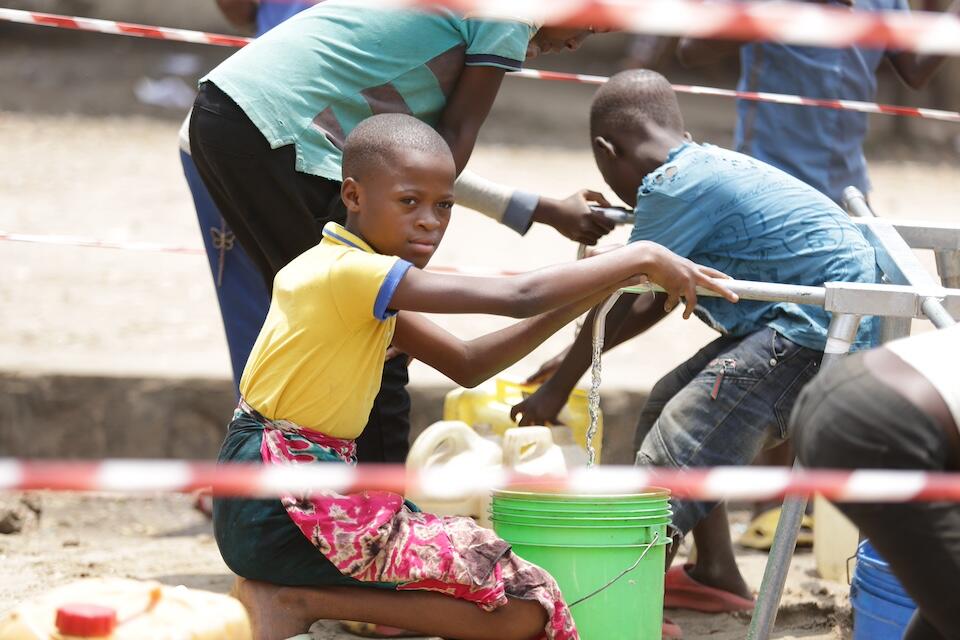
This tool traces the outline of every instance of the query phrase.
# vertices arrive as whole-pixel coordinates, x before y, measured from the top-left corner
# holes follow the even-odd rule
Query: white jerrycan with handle
[[[503,433],[503,464],[505,468],[527,475],[536,476],[566,474],[567,466],[562,448],[555,443],[550,428],[543,426],[530,426],[510,429]]]
[[[411,447],[406,463],[407,470],[418,472],[440,467],[456,470],[457,475],[467,475],[502,468],[502,452],[500,446],[480,436],[463,421],[441,421],[430,426],[419,435]],[[441,515],[473,516],[481,525],[489,527],[488,510],[489,496],[471,495],[448,499],[429,497],[416,493],[406,496],[424,511]]]

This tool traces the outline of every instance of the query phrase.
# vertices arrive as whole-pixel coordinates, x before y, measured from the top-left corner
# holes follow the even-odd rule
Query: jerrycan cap
[[[90,604],[77,603],[64,605],[58,608],[56,614],[56,627],[61,634],[80,637],[102,637],[111,635],[117,626],[117,612],[113,608]]]

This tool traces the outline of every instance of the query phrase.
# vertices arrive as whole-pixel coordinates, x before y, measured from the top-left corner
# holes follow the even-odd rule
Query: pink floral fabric
[[[507,604],[507,596],[537,601],[548,613],[548,623],[541,638],[552,640],[576,640],[578,636],[572,617],[555,580],[544,570],[521,559],[510,551],[510,546],[491,531],[478,526],[471,518],[434,515],[412,510],[400,495],[381,491],[366,491],[349,495],[325,492],[281,496],[281,500],[292,520],[317,549],[327,557],[343,574],[364,582],[396,583],[398,590],[423,590],[434,591],[472,602],[487,612]],[[286,421],[269,421],[242,401],[239,408],[265,426],[261,449],[262,460],[267,464],[355,463],[355,442],[333,438]]]

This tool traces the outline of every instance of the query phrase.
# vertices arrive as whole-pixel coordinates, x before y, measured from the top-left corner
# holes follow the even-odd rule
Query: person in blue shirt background
[[[654,241],[685,257],[740,279],[815,286],[834,281],[875,283],[879,276],[874,249],[841,209],[826,196],[783,171],[740,153],[692,141],[686,132],[675,94],[667,79],[653,71],[637,70],[618,74],[596,92],[591,112],[591,132],[594,154],[605,181],[624,202],[634,207],[635,225],[629,242]],[[761,450],[787,439],[787,421],[799,391],[815,376],[826,345],[829,316],[821,307],[745,300],[735,305],[702,297],[694,312],[722,335],[656,383],[641,413],[635,440],[637,464],[685,468],[748,465]],[[716,537],[706,541],[694,531],[698,552],[696,564],[670,570],[666,585],[684,581],[690,597],[705,611],[752,609],[753,596],[736,565],[724,508],[716,503],[673,500],[673,525],[679,537],[703,525]],[[592,315],[550,380],[512,411],[524,424],[551,424],[591,360]],[[638,335],[666,316],[676,302],[660,295],[624,295],[608,314],[605,349]],[[854,348],[867,348],[876,344],[877,320],[864,318]]]
[[[239,388],[239,380],[253,344],[258,334],[269,307],[270,296],[259,272],[224,221],[199,176],[191,155],[185,129],[181,133],[181,161],[186,179],[193,198],[203,241],[214,277],[218,301],[222,309],[231,309],[231,314],[224,313],[223,317],[235,387]],[[217,4],[225,18],[236,28],[253,32],[258,36],[303,10],[313,5],[315,1],[299,2],[292,0],[217,0]]]
[[[682,65],[693,67],[717,63],[738,52],[740,56],[740,77],[736,88],[741,91],[778,93],[817,98],[850,100],[871,102],[876,100],[878,71],[885,60],[889,62],[899,78],[912,89],[922,89],[946,58],[940,56],[859,47],[829,48],[790,45],[773,42],[742,43],[684,38],[678,43],[677,54]],[[842,190],[851,185],[868,195],[870,187],[863,147],[868,128],[867,113],[743,100],[738,100],[734,142],[735,149],[772,165],[807,183],[842,205]],[[910,11],[906,0],[826,0],[822,4],[853,7],[857,11]],[[960,14],[960,1],[954,1],[946,13]]]

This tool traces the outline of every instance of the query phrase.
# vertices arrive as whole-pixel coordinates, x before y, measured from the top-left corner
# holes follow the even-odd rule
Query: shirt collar
[[[356,234],[354,234],[338,223],[330,221],[326,223],[322,231],[323,240],[336,244],[356,248],[368,253],[376,253],[372,247]]]

